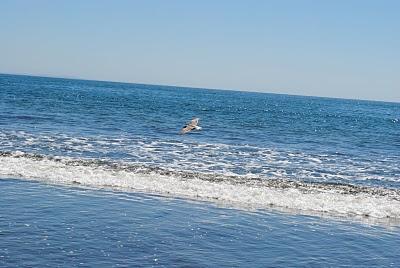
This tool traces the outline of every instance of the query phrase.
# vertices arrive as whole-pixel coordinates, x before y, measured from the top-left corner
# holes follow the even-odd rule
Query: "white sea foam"
[[[56,154],[74,157],[87,156],[101,158],[119,158],[131,162],[162,166],[165,168],[187,170],[195,169],[200,172],[210,172],[224,174],[234,174],[238,175],[255,174],[265,177],[275,176],[284,179],[346,183],[361,183],[378,186],[384,184],[395,186],[400,186],[400,168],[398,164],[400,159],[397,155],[387,156],[377,156],[371,159],[365,156],[316,153],[315,154],[299,151],[287,151],[270,148],[266,148],[249,145],[235,145],[216,143],[211,144],[182,140],[154,140],[150,138],[129,136],[106,137],[101,135],[82,137],[64,134],[34,134],[25,132],[0,130],[0,146],[6,150],[21,150],[44,154]]]
[[[306,214],[310,212],[321,213],[342,216],[367,216],[375,218],[383,218],[400,219],[400,196],[398,191],[385,191],[374,188],[358,188],[354,191],[344,191],[343,187],[302,185],[301,187],[291,187],[292,183],[286,183],[282,187],[267,183],[246,181],[245,175],[242,180],[220,177],[216,179],[205,179],[200,176],[180,176],[176,173],[160,172],[155,171],[147,172],[133,171],[129,169],[117,168],[113,169],[106,166],[94,165],[89,161],[63,157],[56,158],[40,157],[31,157],[20,152],[0,155],[0,177],[17,177],[59,184],[79,184],[85,186],[104,188],[104,187],[169,196],[226,203],[241,207],[264,208],[271,207],[298,211]],[[374,192],[381,192],[379,195]]]

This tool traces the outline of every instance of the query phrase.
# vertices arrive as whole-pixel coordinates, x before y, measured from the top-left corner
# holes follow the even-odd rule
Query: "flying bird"
[[[189,122],[181,129],[180,134],[185,134],[193,130],[201,130],[201,127],[198,126],[199,120],[199,118],[194,118]]]

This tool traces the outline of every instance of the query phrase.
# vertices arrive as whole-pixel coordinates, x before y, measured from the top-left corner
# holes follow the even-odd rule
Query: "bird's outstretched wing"
[[[195,118],[193,119],[185,126],[181,129],[180,134],[185,134],[193,130],[194,129],[198,129],[199,127],[197,126],[199,121],[199,118]]]

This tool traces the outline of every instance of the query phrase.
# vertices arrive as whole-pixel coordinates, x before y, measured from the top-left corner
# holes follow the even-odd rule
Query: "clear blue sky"
[[[306,1],[300,0],[250,1],[219,0],[179,1],[170,0],[116,1],[81,1],[1,0],[0,5],[0,73],[13,73],[159,84],[270,92],[294,94],[394,101],[400,102],[400,1],[376,0],[332,0]]]

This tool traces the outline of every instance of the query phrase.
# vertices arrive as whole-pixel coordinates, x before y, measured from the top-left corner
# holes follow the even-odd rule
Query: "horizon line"
[[[0,75],[5,75],[24,76],[44,78],[61,79],[76,80],[98,82],[121,83],[123,84],[159,86],[166,87],[184,88],[193,89],[201,89],[221,91],[227,91],[255,93],[266,94],[282,95],[302,97],[322,98],[331,99],[351,100],[356,101],[364,101],[379,102],[400,104],[400,99],[399,101],[393,100],[392,101],[386,100],[366,99],[358,98],[351,98],[328,96],[305,95],[289,93],[284,93],[268,92],[256,90],[249,90],[226,88],[213,88],[193,86],[181,85],[152,84],[148,83],[137,82],[127,81],[105,80],[93,79],[79,77],[67,76],[56,76],[44,74],[19,73],[6,73],[0,72]]]

